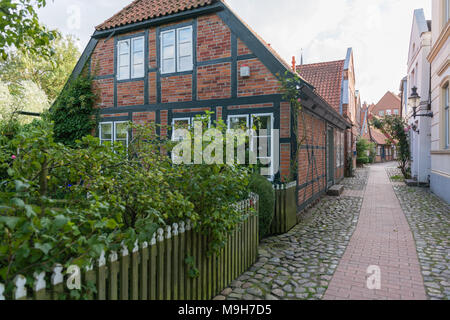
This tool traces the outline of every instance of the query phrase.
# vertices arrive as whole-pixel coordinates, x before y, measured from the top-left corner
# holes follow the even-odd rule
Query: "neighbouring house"
[[[365,103],[362,108],[361,112],[362,124],[360,136],[368,141],[373,142],[375,145],[376,151],[374,161],[375,163],[379,163],[384,162],[393,161],[397,159],[396,147],[392,144],[392,140],[384,133],[370,124],[374,116],[370,111],[375,106],[373,105],[370,106]]]
[[[405,119],[406,119],[408,111],[408,99],[409,95],[408,88],[408,78],[406,75],[400,82],[400,89],[399,87],[400,92],[401,104],[400,116]]]
[[[423,114],[428,113],[431,109],[430,69],[430,64],[427,59],[431,49],[431,21],[426,21],[423,9],[418,9],[414,11],[409,48],[408,61],[407,87],[406,92],[410,97],[413,88],[417,88],[417,92],[421,98],[420,105],[417,109],[417,114]],[[411,162],[411,174],[414,179],[423,184],[428,184],[430,180],[431,168],[431,119],[428,117],[413,117],[413,108],[409,106],[405,115],[410,128]]]
[[[343,178],[344,150],[344,133],[352,125],[320,93],[321,88],[314,88],[314,84],[305,80],[299,83],[298,89],[301,93],[303,109],[297,116],[306,119],[295,124],[296,112],[288,102],[283,100],[277,75],[292,71],[290,66],[263,40],[221,0],[136,0],[117,14],[98,26],[74,71],[74,77],[86,70],[94,77],[93,88],[98,96],[97,107],[100,113],[99,134],[101,141],[129,141],[132,134],[124,124],[130,121],[141,124],[155,122],[164,126],[158,132],[161,137],[170,137],[173,126],[177,124],[191,125],[195,115],[203,115],[207,110],[214,113],[217,120],[222,119],[228,123],[229,129],[241,126],[253,127],[254,120],[259,119],[266,129],[280,129],[280,147],[275,150],[274,134],[266,155],[270,168],[276,168],[279,160],[280,171],[273,170],[269,178],[276,182],[285,181],[296,181],[299,211],[320,197],[331,186]],[[305,141],[296,160],[298,146],[296,132],[301,137],[305,132]],[[338,102],[338,106],[344,104],[345,100]],[[351,62],[346,60],[347,69]]]
[[[431,64],[431,110],[434,115],[431,126],[431,190],[449,203],[450,203],[450,114],[449,106],[450,68],[450,0],[432,0],[432,44],[431,51],[428,56],[428,60]]]
[[[381,118],[389,115],[393,115],[400,116],[401,105],[401,101],[400,97],[389,91],[380,99],[380,101],[376,104],[370,106],[370,112],[374,115]]]
[[[356,80],[354,66],[353,49],[348,47],[346,58],[342,60],[309,64],[302,64],[297,66],[297,72],[316,88],[317,93],[323,97],[333,108],[351,124],[351,129],[345,131],[344,140],[344,160],[339,168],[340,171],[345,172],[345,168],[349,166],[350,160],[354,169],[356,166],[356,144],[360,131],[357,125],[357,99],[355,85]]]

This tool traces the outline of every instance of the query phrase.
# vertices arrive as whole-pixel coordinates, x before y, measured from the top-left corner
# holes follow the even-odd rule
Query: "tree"
[[[79,50],[76,44],[76,39],[71,35],[63,37],[58,37],[49,43],[49,47],[55,53],[50,57],[43,57],[39,54],[22,50],[18,50],[11,53],[5,61],[0,62],[0,80],[6,82],[9,86],[12,92],[15,93],[21,85],[22,81],[27,80],[31,81],[38,85],[46,94],[51,105],[59,95],[72,71],[80,56]]]
[[[406,179],[410,178],[410,166],[411,157],[409,139],[406,121],[402,118],[397,116],[387,116],[382,119],[379,119],[375,117],[372,121],[372,125],[388,134],[391,137],[389,143],[396,145],[398,152],[398,156],[399,168]]]
[[[51,47],[47,45],[57,36],[58,32],[54,30],[50,30],[40,23],[37,15],[36,8],[41,8],[45,6],[47,2],[46,0],[2,0],[0,4],[0,59],[6,60],[13,50],[16,49],[42,56],[51,56],[53,52]]]
[[[22,111],[37,113],[42,113],[49,108],[48,98],[44,91],[35,83],[29,80],[25,80],[20,82],[16,88],[14,94],[6,84],[0,81],[0,119],[8,121],[18,121],[22,123],[30,123],[34,118],[30,116],[19,115]]]
[[[363,138],[362,138],[357,141],[356,147],[357,149],[357,164],[362,165],[370,163],[370,153],[373,148],[374,148],[374,144],[370,142]]]

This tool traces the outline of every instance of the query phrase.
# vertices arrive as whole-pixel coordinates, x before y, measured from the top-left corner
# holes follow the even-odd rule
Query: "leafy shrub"
[[[92,82],[92,78],[80,76],[72,81],[62,92],[56,101],[55,104],[51,110],[50,117],[54,124],[54,133],[55,141],[70,146],[74,146],[76,141],[89,134],[91,134],[96,124],[94,104],[96,96],[91,90]]]
[[[250,191],[255,193],[259,195],[260,199],[259,208],[259,226],[260,238],[264,238],[270,234],[270,227],[272,223],[274,217],[275,203],[275,193],[272,184],[264,177],[258,174],[253,174],[250,179],[249,187]]]
[[[362,165],[370,163],[370,157],[368,154],[372,148],[372,143],[363,138],[359,139],[358,139],[356,146],[357,152],[357,164]]]

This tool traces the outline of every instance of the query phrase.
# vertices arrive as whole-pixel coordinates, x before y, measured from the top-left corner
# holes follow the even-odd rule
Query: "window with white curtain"
[[[165,31],[161,33],[161,73],[165,74],[178,72],[191,71],[193,68],[193,30],[191,26],[181,28]]]
[[[118,41],[117,47],[117,70],[118,68],[117,79],[120,80],[126,80],[131,79],[140,78],[144,77],[145,73],[145,53],[144,36],[123,40]]]

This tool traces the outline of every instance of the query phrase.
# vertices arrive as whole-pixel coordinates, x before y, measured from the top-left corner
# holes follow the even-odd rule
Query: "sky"
[[[304,64],[345,59],[347,48],[353,47],[356,77],[356,89],[360,91],[362,100],[371,103],[377,103],[388,90],[398,93],[400,81],[406,74],[407,57],[414,9],[423,8],[427,19],[431,19],[431,0],[244,0],[226,0],[233,9],[242,18],[290,64],[293,55],[299,60],[303,49]],[[84,49],[95,27],[129,4],[133,0],[49,0],[46,8],[39,10],[41,22],[52,28],[58,28],[62,33],[75,35],[79,40],[80,51]]]

